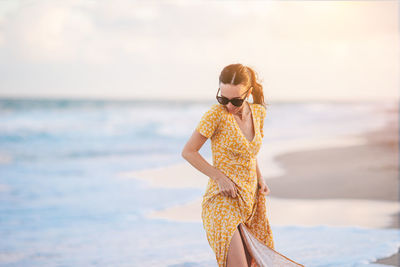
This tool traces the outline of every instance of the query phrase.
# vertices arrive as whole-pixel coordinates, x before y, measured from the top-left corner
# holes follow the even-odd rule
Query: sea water
[[[179,154],[203,114],[214,102],[133,101],[46,99],[2,99],[0,101],[0,266],[216,266],[214,254],[209,246],[201,223],[187,223],[145,218],[146,213],[197,199],[205,192],[197,188],[158,188],[149,186],[146,181],[135,179],[115,179],[118,173],[164,166],[184,161]],[[400,238],[398,229],[373,229],[357,227],[328,227],[276,226],[272,225],[276,249],[285,255],[307,266],[375,266],[367,263],[395,253],[400,244]],[[376,112],[384,107],[391,107],[397,103],[325,103],[306,102],[302,103],[273,103],[268,106],[264,129],[264,145],[277,141],[338,135],[355,134],[377,128],[386,122],[386,114]],[[211,157],[208,140],[202,151],[203,156]]]

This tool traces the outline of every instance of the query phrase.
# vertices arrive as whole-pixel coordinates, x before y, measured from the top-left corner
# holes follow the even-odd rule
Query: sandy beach
[[[389,122],[382,128],[359,135],[367,140],[366,144],[335,148],[301,151],[283,154],[276,157],[286,171],[282,179],[271,179],[267,181],[271,191],[271,196],[281,197],[287,199],[350,199],[365,201],[375,200],[387,203],[386,216],[391,213],[390,218],[386,226],[375,224],[375,227],[394,228],[399,228],[400,214],[398,210],[399,203],[399,151],[398,136],[399,132],[397,116],[394,116],[395,120]],[[379,208],[373,204],[378,202],[371,201],[371,205],[363,206],[355,204],[356,212],[360,212],[364,207],[370,209],[361,218],[377,219],[378,213],[372,209]],[[376,263],[400,266],[399,253],[387,258],[376,261]],[[394,113],[398,114],[398,110],[388,110],[382,112]],[[369,217],[367,213],[375,213],[376,215]]]
[[[279,225],[315,225],[356,226],[376,228],[399,228],[400,207],[399,202],[398,131],[397,110],[383,110],[392,119],[382,128],[354,136],[339,137],[334,140],[322,140],[311,143],[297,143],[295,150],[292,145],[280,146],[276,144],[269,146],[267,151],[265,145],[258,158],[261,171],[271,191],[267,198],[268,216],[272,224]],[[152,186],[171,187],[188,187],[205,188],[208,178],[186,163],[158,169],[135,172],[121,173],[119,177],[123,179],[137,178],[149,181]],[[201,221],[201,197],[192,202],[150,213],[149,218],[161,218],[182,221]],[[378,260],[377,263],[399,266],[399,252],[391,257]]]

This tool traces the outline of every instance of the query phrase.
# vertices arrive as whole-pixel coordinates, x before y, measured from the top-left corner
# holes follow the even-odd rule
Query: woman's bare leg
[[[243,245],[244,247],[247,260],[248,266],[251,266],[251,262],[252,258],[245,243],[243,239],[242,232],[241,230],[240,232],[242,239]]]
[[[227,260],[227,267],[249,267],[248,263],[245,250],[239,229],[237,228],[234,233],[231,240],[228,251]]]

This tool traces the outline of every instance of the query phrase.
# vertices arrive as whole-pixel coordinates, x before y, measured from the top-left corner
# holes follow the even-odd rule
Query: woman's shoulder
[[[255,110],[261,114],[263,116],[265,116],[266,112],[266,107],[264,105],[256,103],[252,103],[253,107],[255,107]]]
[[[220,121],[223,116],[224,118],[224,113],[228,111],[225,110],[225,108],[223,105],[216,103],[218,104],[213,104],[209,106],[203,115],[203,119],[209,120]]]
[[[224,106],[220,104],[216,103],[217,104],[212,104],[210,108],[208,109],[214,113],[216,113],[220,115],[221,115],[227,112]]]

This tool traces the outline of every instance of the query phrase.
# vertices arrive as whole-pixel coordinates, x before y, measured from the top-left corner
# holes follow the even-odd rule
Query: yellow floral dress
[[[230,241],[239,224],[244,223],[254,236],[264,244],[272,249],[274,248],[273,237],[268,219],[266,215],[266,203],[265,194],[259,193],[256,169],[256,156],[261,147],[263,135],[263,125],[266,114],[266,110],[262,105],[245,101],[250,105],[255,133],[253,140],[249,141],[244,135],[232,114],[228,112],[222,104],[214,104],[205,112],[196,128],[199,133],[211,140],[213,166],[217,168],[233,181],[237,189],[237,197],[225,196],[219,193],[219,187],[213,178],[209,178],[206,190],[203,196],[201,217],[208,241],[215,254],[219,267],[225,267]]]

